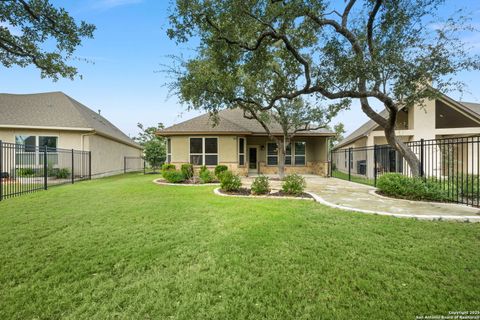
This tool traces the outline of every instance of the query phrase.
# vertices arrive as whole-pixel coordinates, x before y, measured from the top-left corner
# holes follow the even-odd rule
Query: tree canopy
[[[198,57],[209,56],[206,63],[201,58],[197,67],[206,72],[225,70],[217,75],[216,82],[223,86],[233,83],[242,85],[229,87],[230,96],[228,100],[254,104],[261,98],[264,102],[256,106],[261,110],[271,110],[280,100],[307,99],[315,101],[346,99],[358,99],[364,113],[384,128],[387,141],[402,154],[410,165],[413,174],[419,173],[417,156],[395,136],[396,115],[400,109],[423,103],[424,99],[438,97],[438,92],[427,85],[432,82],[442,92],[461,89],[461,84],[451,79],[458,71],[480,69],[480,57],[470,55],[467,48],[460,38],[461,33],[469,27],[461,11],[453,17],[443,20],[437,14],[444,0],[400,0],[396,1],[372,0],[351,0],[342,5],[319,0],[308,1],[296,0],[287,1],[229,0],[177,0],[170,22],[169,36],[180,43],[194,39],[199,40]],[[378,100],[388,111],[386,119],[372,108],[370,100]],[[216,86],[212,83],[210,92],[206,91],[197,102],[203,104]],[[264,85],[261,89],[255,88],[257,81],[251,81],[252,75]],[[248,75],[245,82],[242,77]],[[212,70],[212,60],[215,66]]]
[[[56,80],[60,77],[72,79],[79,74],[77,68],[67,62],[72,59],[74,51],[81,45],[83,38],[93,38],[95,26],[82,21],[78,24],[65,9],[55,7],[47,0],[1,0],[0,5],[0,61],[6,68],[16,65],[22,67],[34,64],[41,72],[41,78],[48,77]],[[54,49],[47,49],[53,42]]]

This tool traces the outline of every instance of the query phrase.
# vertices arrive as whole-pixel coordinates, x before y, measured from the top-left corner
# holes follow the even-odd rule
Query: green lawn
[[[357,176],[352,174],[350,178],[350,181],[367,185],[374,186],[374,179],[369,179],[365,177],[361,176]],[[332,173],[332,177],[333,177],[345,180],[349,180],[349,176],[348,173],[346,173],[336,170],[335,169]]]
[[[130,175],[79,183],[0,202],[0,319],[414,319],[416,315],[445,314],[449,311],[480,310],[480,224],[419,221],[354,213],[332,209],[308,201],[229,198],[214,195],[211,187],[181,187],[161,186],[151,183],[153,175]]]

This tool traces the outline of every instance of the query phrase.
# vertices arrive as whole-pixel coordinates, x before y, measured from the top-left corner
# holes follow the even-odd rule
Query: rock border
[[[158,185],[173,186],[195,187],[213,186],[217,186],[221,184],[219,183],[214,183],[196,184],[189,184],[175,183],[171,183],[160,181],[162,179],[154,179],[152,182]]]
[[[313,196],[310,192],[304,192],[308,194],[309,194],[313,197],[311,198],[294,197],[288,196],[280,196],[260,195],[238,195],[222,193],[220,188],[215,188],[214,190],[214,194],[221,196],[230,197],[249,198],[253,198],[274,199],[283,199],[298,200],[302,200],[315,201],[314,197]]]

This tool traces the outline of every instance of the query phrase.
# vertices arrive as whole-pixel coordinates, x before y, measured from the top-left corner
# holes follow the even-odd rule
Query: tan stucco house
[[[480,136],[480,103],[474,103],[457,101],[442,93],[439,98],[425,101],[423,106],[416,105],[412,108],[400,110],[398,116],[396,134],[402,141],[407,142],[426,140]],[[334,147],[335,156],[332,160],[335,168],[343,172],[350,171],[354,175],[366,175],[373,178],[373,154],[368,151],[362,152],[360,148],[365,148],[387,144],[383,129],[372,120],[369,120]],[[477,172],[478,147],[476,143],[452,143],[450,148],[457,148],[450,153],[459,157],[460,166],[467,163],[472,164],[468,166],[468,172]],[[427,170],[429,174],[438,176],[442,175],[442,160],[444,156],[440,147],[434,143],[425,143],[424,152],[430,156]],[[390,168],[389,171],[401,172],[406,170],[404,162],[400,160],[400,155],[391,150],[383,149],[378,150],[377,158],[389,162],[381,165]],[[349,148],[358,148],[354,151],[349,158]],[[387,116],[385,109],[380,115]],[[418,153],[419,148],[414,148],[414,152]],[[386,155],[380,154],[383,152],[391,153]],[[392,166],[390,162],[398,164]],[[360,165],[365,162],[365,166]],[[368,168],[366,172],[363,168]]]
[[[141,147],[105,118],[69,96],[61,92],[48,92],[50,93],[26,94],[0,94],[0,140],[5,143],[15,143],[33,147],[46,146],[50,148],[71,149],[91,152],[91,161],[92,177],[98,177],[123,172],[124,164],[124,157],[141,157],[143,152]],[[40,162],[38,155],[33,160]]]
[[[205,114],[161,130],[157,134],[167,138],[167,161],[179,167],[182,163],[190,163],[197,167],[204,165],[212,168],[217,165],[227,165],[229,169],[242,175],[255,174],[277,174],[278,149],[275,142],[270,139],[261,125],[255,120],[245,118],[242,109],[229,109],[218,112],[218,123],[214,123],[209,115]],[[289,147],[285,161],[286,165],[285,173],[305,173],[323,175],[328,175],[328,139],[335,134],[325,129],[321,129],[297,133]],[[283,132],[277,123],[270,123],[269,128],[271,132],[281,137]]]

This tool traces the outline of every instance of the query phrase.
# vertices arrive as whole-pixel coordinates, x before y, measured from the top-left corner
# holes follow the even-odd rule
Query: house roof
[[[368,135],[373,130],[379,126],[374,120],[369,120],[337,144],[333,149],[338,149]],[[454,104],[463,111],[474,117],[480,121],[480,104],[478,103],[465,102],[457,101],[442,93],[440,99],[446,100]],[[384,117],[388,115],[387,110],[382,110],[379,114]]]
[[[26,94],[0,94],[0,127],[50,129],[84,131],[91,131],[101,135],[135,147],[140,148],[141,147],[105,118],[69,96],[61,92],[47,92],[49,93]]]
[[[233,134],[231,133],[250,135],[267,135],[264,129],[258,121],[245,118],[242,110],[238,108],[233,109],[227,109],[218,112],[218,122],[216,125],[208,114],[204,114],[199,116],[164,129],[158,132],[158,134],[164,136],[175,135],[198,134]],[[310,135],[333,136],[334,133],[326,129],[320,129],[316,130],[312,130],[299,133],[299,135]],[[273,134],[283,134],[282,127],[276,122],[272,121],[269,125],[269,128]]]

